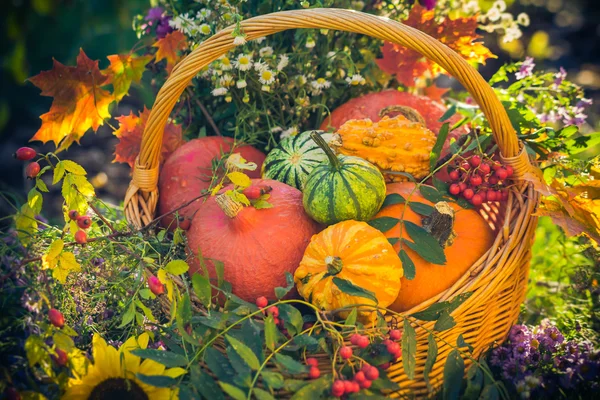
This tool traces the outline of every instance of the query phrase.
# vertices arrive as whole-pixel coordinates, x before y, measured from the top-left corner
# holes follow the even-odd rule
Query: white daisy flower
[[[473,0],[463,5],[463,11],[468,14],[470,14],[478,12],[480,9],[478,1],[474,0]]]
[[[247,83],[245,79],[241,79],[236,82],[236,86],[239,90],[240,89],[247,87]]]
[[[223,56],[219,59],[220,61],[221,69],[225,71],[228,71],[232,69],[233,67],[233,66],[230,59],[228,57],[224,56]]]
[[[501,15],[501,13],[497,8],[493,7],[489,9],[486,15],[488,19],[492,22],[494,22],[500,19]]]
[[[207,24],[201,24],[198,30],[201,34],[207,35],[211,34],[211,29],[209,25]]]
[[[210,17],[212,13],[212,11],[206,8],[202,8],[198,13],[199,14],[206,18]]]
[[[270,56],[273,54],[273,48],[269,46],[265,46],[259,50],[259,54],[261,57]]]
[[[234,64],[239,70],[244,71],[251,69],[252,65],[252,61],[250,56],[242,53],[243,54],[239,54]]]
[[[530,25],[530,20],[529,16],[525,13],[520,13],[517,17],[517,23],[522,26],[524,26],[526,27]]]
[[[238,35],[240,36],[235,36],[233,42],[234,45],[239,46],[244,45],[246,42],[246,37],[243,35]]]
[[[280,71],[284,69],[289,63],[289,58],[287,55],[283,54],[281,55],[280,56],[280,60],[277,66],[277,70]]]
[[[261,90],[265,92],[270,92],[270,86],[268,85],[262,85]]]
[[[217,88],[213,89],[212,94],[214,96],[223,96],[228,93],[228,89],[223,87],[219,87],[221,88]]]
[[[355,74],[351,77],[346,77],[346,79],[345,79],[348,84],[352,86],[363,85],[366,83],[365,79],[359,74]]]
[[[284,131],[282,130],[284,129],[278,126],[271,128],[270,131],[272,133],[276,133]]]
[[[298,128],[296,127],[292,127],[285,130],[283,130],[280,136],[280,139],[282,139],[293,136],[297,135],[298,131]]]
[[[275,77],[274,73],[268,68],[266,67],[260,71],[259,76],[259,81],[264,85],[268,85],[275,81]]]
[[[323,78],[318,78],[317,80],[313,80],[311,83],[311,86],[315,89],[320,90],[329,88],[331,85],[331,83],[325,79]]]
[[[231,75],[229,74],[224,74],[219,80],[219,84],[224,87],[229,87],[233,85],[233,79]]]
[[[255,39],[258,44],[261,44],[265,39],[266,41],[266,37],[260,37],[256,39]]]
[[[501,0],[497,0],[493,5],[492,8],[496,8],[498,11],[503,12],[505,11],[507,7],[505,1]]]
[[[259,61],[254,62],[254,69],[259,72],[265,70],[263,69],[268,69],[268,65],[265,63],[259,60]]]
[[[313,38],[311,37],[309,37],[306,42],[305,47],[310,49],[315,47],[316,44]]]
[[[512,14],[508,13],[502,13],[500,17],[501,23],[505,26],[507,26],[513,23],[514,19]]]

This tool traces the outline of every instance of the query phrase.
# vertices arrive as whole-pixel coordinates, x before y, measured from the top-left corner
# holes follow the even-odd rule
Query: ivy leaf
[[[381,217],[372,220],[368,222],[369,225],[375,228],[384,233],[388,231],[398,224],[400,221],[400,219],[391,217]]]
[[[186,261],[180,260],[172,260],[165,266],[165,270],[170,273],[174,275],[179,275],[183,274],[189,270],[189,266]]]
[[[113,133],[120,140],[115,147],[115,155],[114,162],[127,163],[133,170],[135,161],[140,151],[141,147],[142,134],[144,130],[151,111],[144,106],[144,110],[137,116],[130,112],[130,114],[121,116],[116,118],[119,123],[119,128]],[[162,161],[183,144],[182,131],[181,125],[177,125],[171,122],[167,122],[163,135],[160,159]]]
[[[464,360],[462,359],[458,350],[454,349],[448,355],[444,368],[443,400],[455,400],[459,398],[461,387],[461,385],[456,382],[462,382],[464,374]]]
[[[455,326],[456,322],[452,316],[447,312],[449,311],[442,311],[439,318],[436,322],[434,326],[434,330],[438,331],[442,331],[447,330]]]
[[[370,291],[355,285],[351,282],[347,280],[336,277],[333,277],[333,282],[342,292],[351,296],[360,297],[366,298],[372,301],[377,305],[378,301],[374,293]]]
[[[169,368],[185,366],[189,363],[185,356],[169,351],[160,350],[152,349],[136,349],[131,351],[131,353],[139,357],[152,360],[165,366]]]
[[[434,337],[431,332],[428,336],[428,346],[427,357],[424,368],[424,379],[426,383],[429,390],[431,391],[432,387],[429,379],[429,375],[435,363],[437,357],[438,351],[438,347]]]
[[[439,319],[442,313],[450,314],[472,295],[472,291],[458,295],[449,301],[436,303],[432,305],[425,310],[412,314],[411,316],[420,320],[425,321],[435,321]]]
[[[52,70],[42,72],[28,80],[42,90],[41,95],[54,98],[49,112],[41,115],[42,124],[31,140],[40,140],[45,143],[51,140],[61,150],[68,148],[73,142],[78,141],[91,128],[95,131],[104,124],[104,120],[110,118],[109,105],[114,101],[114,97],[107,91],[100,88],[107,83],[108,77],[101,72],[98,67],[98,61],[92,61],[81,49],[75,66],[66,66],[54,59]]]
[[[411,325],[408,319],[404,319],[402,341],[402,359],[404,371],[409,379],[413,380],[415,375],[416,359],[417,344],[416,339],[416,331]]]
[[[150,55],[136,57],[132,54],[122,54],[120,55],[111,55],[107,57],[110,62],[108,69],[101,71],[110,78],[108,82],[113,85],[113,94],[116,100],[119,101],[128,93],[132,82],[140,83],[146,65],[154,58]]]
[[[449,130],[449,123],[444,123],[441,128],[439,132],[435,143],[431,151],[430,156],[430,170],[434,170],[438,160],[439,160],[443,146],[448,136]],[[440,119],[442,121],[447,119],[454,114],[456,110],[456,106],[452,105]]]
[[[478,27],[477,16],[461,17],[453,19],[446,17],[441,22],[435,18],[435,10],[429,10],[416,3],[412,8],[407,19],[403,23],[409,26],[414,27],[438,40],[453,49],[469,62],[483,64],[487,58],[495,57],[483,43],[475,41],[481,37],[476,33]],[[416,79],[426,76],[436,76],[441,73],[447,73],[436,64],[424,58],[420,53],[402,46],[385,42],[382,48],[383,58],[376,61],[381,70],[390,74],[395,74],[398,81],[408,87],[414,87]]]
[[[414,243],[404,239],[402,240],[407,246],[413,250],[426,261],[434,264],[445,265],[446,261],[446,257],[443,249],[435,238],[421,227],[410,221],[405,220],[404,223],[405,228],[410,237],[414,240]]]
[[[179,52],[188,48],[185,35],[176,29],[175,31],[168,33],[165,37],[158,40],[158,41],[152,45],[157,48],[155,59],[157,63],[164,59],[167,61],[166,69],[169,74],[179,59],[178,51]]]
[[[281,370],[288,373],[292,374],[296,374],[303,373],[307,372],[307,367],[289,356],[280,353],[276,353],[274,357],[276,363]]]
[[[402,204],[406,203],[404,197],[399,194],[395,193],[392,193],[387,195],[381,208],[383,209],[384,208],[391,205]]]
[[[237,339],[229,335],[225,335],[227,340],[233,349],[244,361],[252,370],[257,370],[260,366],[259,360],[251,349],[243,343]]]
[[[414,278],[416,274],[416,270],[414,262],[411,260],[408,254],[405,250],[401,249],[399,253],[400,261],[401,259],[404,275],[404,277],[409,280],[415,279]]]

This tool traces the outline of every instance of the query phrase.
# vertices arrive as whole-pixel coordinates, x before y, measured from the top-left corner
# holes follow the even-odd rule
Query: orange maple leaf
[[[151,111],[144,106],[144,110],[137,116],[131,112],[129,115],[124,115],[116,118],[119,123],[119,128],[113,133],[119,138],[119,142],[115,148],[115,157],[113,162],[128,163],[133,170],[136,158],[140,151],[143,132]],[[161,162],[174,151],[183,144],[182,133],[182,129],[180,125],[168,122],[165,128],[161,152]]]
[[[153,47],[157,47],[157,51],[155,56],[156,62],[166,59],[167,63],[166,70],[170,72],[179,59],[178,52],[187,48],[186,36],[179,31],[175,30],[153,44]]]
[[[108,77],[101,72],[98,67],[98,61],[91,61],[81,49],[75,66],[66,66],[53,59],[53,68],[48,71],[44,71],[28,80],[42,90],[41,95],[54,98],[49,112],[41,115],[42,125],[30,141],[39,140],[45,143],[52,140],[57,147],[61,143],[59,150],[67,148],[74,141],[78,141],[90,127],[95,131],[104,123],[104,119],[111,117],[108,108],[115,98],[107,91],[100,88],[107,84]]]
[[[109,77],[109,81],[106,83],[112,83],[114,89],[113,94],[116,100],[119,101],[128,93],[132,82],[139,83],[146,66],[153,58],[151,55],[136,57],[130,54],[126,54],[124,55],[111,55],[107,57],[111,63],[107,69],[102,71]]]
[[[484,64],[487,59],[496,56],[481,42],[475,41],[482,37],[475,32],[478,25],[476,16],[468,17],[461,17],[454,19],[447,17],[441,23],[435,20],[434,10],[428,10],[416,3],[411,10],[408,17],[403,23],[430,35],[459,53],[469,62]],[[385,42],[382,49],[383,58],[375,61],[384,72],[395,75],[399,82],[409,87],[415,86],[415,79],[427,77],[432,78],[442,73],[446,73],[440,66],[426,59],[418,52],[396,44]]]
[[[437,101],[441,103],[443,102],[442,98],[444,94],[445,94],[451,89],[447,88],[442,88],[438,87],[434,82],[433,84],[425,88],[424,91],[425,96],[426,96],[435,101]]]

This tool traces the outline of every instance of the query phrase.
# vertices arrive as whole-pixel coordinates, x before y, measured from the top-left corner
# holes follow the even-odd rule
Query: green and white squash
[[[302,190],[309,173],[318,165],[327,160],[326,153],[310,138],[310,130],[297,135],[283,139],[278,146],[272,149],[267,156],[263,164],[262,177],[279,181]],[[321,131],[317,131],[325,138],[332,136]]]
[[[310,136],[323,150],[327,156],[327,161],[315,167],[309,175],[305,183],[303,193],[303,205],[306,212],[316,221],[328,225],[347,220],[368,221],[377,213],[383,204],[386,193],[386,187],[384,177],[376,166],[359,157],[340,155],[336,156],[319,134],[311,132]]]

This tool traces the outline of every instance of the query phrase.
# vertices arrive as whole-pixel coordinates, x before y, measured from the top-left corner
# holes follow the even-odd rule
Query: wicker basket
[[[524,297],[528,276],[531,246],[537,221],[534,212],[540,198],[527,181],[538,179],[537,169],[533,167],[518,140],[507,114],[492,89],[476,70],[450,48],[424,33],[395,21],[363,13],[339,9],[310,9],[280,12],[251,18],[240,23],[248,40],[295,28],[335,29],[363,34],[402,45],[417,51],[441,66],[452,75],[465,87],[480,106],[491,126],[504,163],[512,165],[517,184],[512,190],[505,208],[500,215],[497,209],[486,207],[481,213],[495,226],[497,234],[492,248],[466,272],[451,288],[404,313],[408,315],[422,310],[439,301],[445,301],[465,292],[472,292],[471,296],[452,313],[457,326],[440,333],[438,357],[429,378],[434,387],[441,385],[445,360],[452,348],[446,343],[455,343],[460,334],[473,348],[476,357],[492,344],[505,338],[510,327],[516,320]],[[232,32],[233,26],[219,32],[204,42],[177,65],[159,92],[144,132],[141,149],[125,199],[126,216],[130,223],[138,227],[148,224],[153,219],[158,197],[157,184],[160,152],[164,127],[176,102],[193,77],[204,67],[234,48]],[[417,354],[416,379],[409,381],[403,370],[402,363],[398,362],[389,369],[389,377],[400,385],[402,391],[391,396],[399,396],[411,392],[419,397],[427,395],[428,391],[422,375],[427,354],[427,332],[416,325],[418,349]],[[423,324],[428,329],[432,329],[434,322]],[[467,367],[471,361],[465,360]]]

